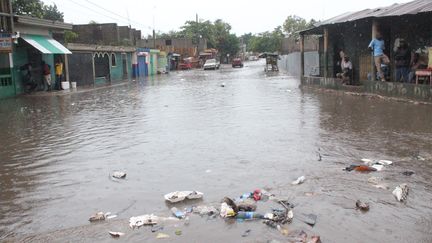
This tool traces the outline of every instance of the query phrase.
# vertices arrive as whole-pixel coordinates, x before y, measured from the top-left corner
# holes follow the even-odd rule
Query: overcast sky
[[[133,28],[141,29],[144,35],[150,34],[154,24],[156,31],[167,32],[171,30],[177,30],[188,20],[194,20],[197,13],[200,19],[209,20],[222,19],[231,24],[233,31],[239,35],[250,32],[257,33],[272,30],[278,25],[282,25],[287,16],[296,15],[308,19],[324,20],[349,11],[357,11],[365,9],[386,6],[395,3],[409,2],[411,0],[360,0],[356,1],[346,0],[269,0],[265,1],[235,0],[136,0],[42,0],[48,4],[56,3],[60,11],[64,12],[66,22],[77,24],[85,24],[92,20],[100,23],[115,22],[121,25],[131,24]]]

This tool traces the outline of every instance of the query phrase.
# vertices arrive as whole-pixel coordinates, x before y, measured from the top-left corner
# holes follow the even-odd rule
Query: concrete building
[[[73,42],[84,44],[104,45],[117,46],[135,46],[140,39],[141,41],[141,31],[131,28],[128,26],[119,26],[115,23],[106,23],[102,24],[95,24],[73,25],[73,32],[78,33],[78,38]]]
[[[13,21],[11,4],[11,0],[0,0],[0,98],[9,97],[15,95],[15,89],[12,76],[12,71],[13,65],[12,56],[13,46],[12,41],[13,25]]]
[[[399,38],[405,39],[411,50],[419,54],[420,58],[427,64],[429,59],[429,69],[419,70],[418,76],[426,76],[424,83],[429,83],[432,76],[432,40],[432,2],[428,0],[417,0],[411,2],[373,9],[366,9],[361,11],[346,13],[319,23],[313,28],[301,32],[301,68],[302,80],[306,83],[312,83],[330,87],[342,88],[341,84],[334,77],[338,67],[337,62],[340,58],[338,52],[342,50],[349,56],[353,66],[352,84],[361,85],[369,91],[392,96],[415,97],[432,101],[432,90],[429,85],[422,85],[386,82],[375,82],[376,72],[372,54],[368,49],[368,45],[375,36],[377,32],[381,33],[385,42],[385,53],[390,59],[389,72],[391,81],[395,81],[395,47]],[[320,35],[319,50],[319,72],[318,77],[310,77],[305,73],[304,38],[308,35]]]
[[[67,55],[72,53],[68,49],[63,46],[59,41],[54,39],[52,35],[63,36],[65,30],[71,30],[73,25],[56,21],[46,20],[25,16],[14,16],[14,35],[12,36],[13,44],[13,49],[11,62],[12,64],[12,86],[8,92],[8,96],[12,96],[26,92],[28,87],[29,83],[36,83],[36,90],[45,90],[42,72],[42,62],[46,63],[50,66],[52,85],[54,85],[55,79],[54,65],[56,60],[60,60],[64,63],[67,63]],[[62,81],[68,80],[68,71],[65,67]],[[32,68],[28,69],[29,65]]]
[[[201,51],[202,52],[207,49],[207,39],[200,39],[198,44],[193,43],[192,39],[186,38],[177,38],[169,39],[159,38],[154,40],[152,39],[143,39],[137,41],[137,47],[143,48],[147,48],[158,49],[161,51],[168,53],[175,53],[180,54],[183,58],[192,57],[197,57]]]
[[[75,83],[81,87],[85,86],[89,87],[110,84],[132,79],[132,60],[137,48],[132,47],[96,45],[86,44],[68,43],[66,47],[74,53],[69,57],[68,68],[70,71],[70,81]]]

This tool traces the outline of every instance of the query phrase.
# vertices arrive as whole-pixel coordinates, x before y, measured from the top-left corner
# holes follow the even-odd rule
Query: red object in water
[[[253,197],[255,201],[257,201],[261,200],[261,194],[262,196],[261,191],[260,189],[256,189],[253,193]]]
[[[360,165],[354,168],[356,169],[353,170],[357,171],[362,172],[377,171],[376,170],[375,168],[364,165]]]

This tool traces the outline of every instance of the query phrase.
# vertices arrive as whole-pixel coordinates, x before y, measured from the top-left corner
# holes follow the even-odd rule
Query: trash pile
[[[344,170],[349,172],[353,171],[364,172],[368,173],[371,172],[377,172],[382,171],[385,167],[393,164],[393,162],[389,160],[380,160],[364,159],[360,159],[364,164],[357,164],[351,165],[343,169]],[[408,194],[409,189],[407,184],[403,183],[395,188],[392,193],[399,202],[404,202],[407,200]],[[378,177],[371,177],[368,179],[368,183],[372,184],[375,188],[380,189],[387,190],[391,187],[384,183],[381,183],[383,179]],[[356,203],[356,208],[362,211],[369,211],[369,204],[358,201]],[[404,171],[401,175],[410,176],[416,173],[413,171]]]
[[[156,239],[165,239],[170,238],[169,234],[163,233],[165,222],[172,222],[177,226],[179,222],[184,222],[186,226],[191,214],[195,214],[204,217],[206,216],[212,219],[219,217],[228,220],[234,220],[238,222],[257,220],[270,227],[277,230],[282,234],[286,236],[297,237],[292,235],[284,225],[289,224],[293,221],[294,216],[293,209],[295,207],[286,200],[279,199],[273,194],[265,190],[257,189],[252,192],[246,193],[233,199],[226,197],[221,201],[219,209],[212,205],[197,205],[181,209],[177,207],[172,207],[171,212],[172,216],[164,217],[153,214],[147,214],[139,216],[130,217],[129,222],[130,229],[135,229],[143,227],[150,227],[152,233],[156,233]],[[164,199],[171,204],[175,204],[187,200],[200,199],[205,195],[201,192],[195,191],[176,191],[164,195]],[[89,221],[93,222],[106,220],[117,216],[109,213],[98,212],[90,217]],[[268,203],[269,200],[280,207],[272,208],[269,212],[263,213],[257,212],[258,202]],[[316,222],[317,216],[312,214],[306,215],[299,215],[295,217],[313,227]],[[313,236],[309,241],[306,233],[302,232],[301,238],[307,240],[302,242],[321,242],[318,236]],[[109,235],[114,238],[118,238],[126,234],[122,232],[108,231]],[[246,238],[251,232],[250,228],[244,232],[241,236]],[[178,229],[173,233],[178,236],[182,235],[182,231]],[[304,182],[304,178],[299,178],[298,182]]]

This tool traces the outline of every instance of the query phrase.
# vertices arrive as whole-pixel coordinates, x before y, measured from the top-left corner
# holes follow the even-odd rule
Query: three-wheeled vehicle
[[[259,55],[259,58],[265,58],[266,60],[266,65],[264,71],[267,72],[271,71],[274,72],[278,72],[279,70],[278,65],[279,55],[275,53],[263,53]]]

